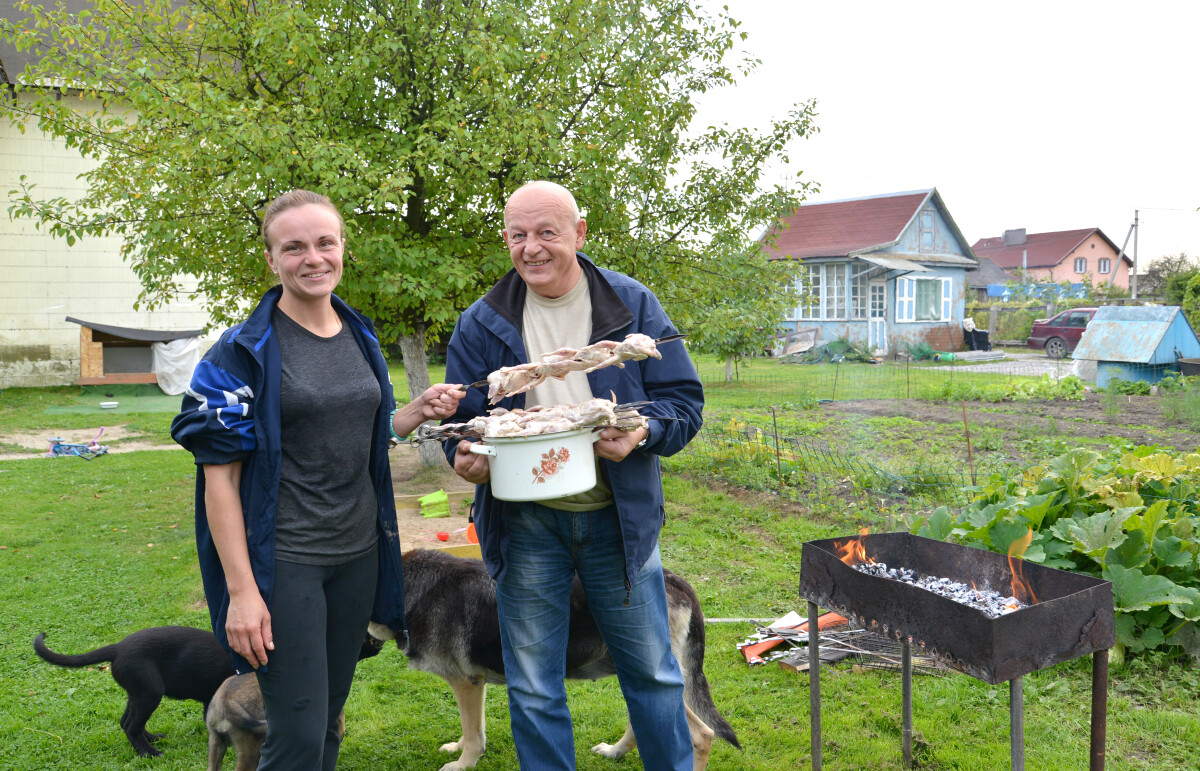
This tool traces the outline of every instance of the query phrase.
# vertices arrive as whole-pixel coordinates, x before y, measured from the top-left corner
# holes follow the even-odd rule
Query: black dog
[[[211,631],[178,626],[148,628],[131,634],[119,642],[80,655],[65,655],[50,650],[44,643],[44,632],[34,639],[34,649],[42,659],[59,666],[74,667],[110,662],[112,677],[128,694],[127,706],[119,723],[139,756],[157,756],[162,753],[150,744],[163,734],[149,734],[145,729],[148,719],[164,697],[200,701],[206,711],[213,696],[223,682],[234,674],[230,655]]]

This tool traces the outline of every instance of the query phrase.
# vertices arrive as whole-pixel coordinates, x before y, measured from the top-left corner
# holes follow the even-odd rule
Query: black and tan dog
[[[417,549],[404,554],[405,609],[409,633],[406,654],[412,667],[441,676],[451,686],[461,715],[462,737],[441,747],[446,752],[462,752],[458,759],[442,767],[442,771],[457,771],[474,767],[486,748],[485,705],[486,683],[505,683],[494,583],[480,560],[459,558],[438,551]],[[696,593],[685,580],[664,569],[673,651],[680,664],[685,684],[684,696],[694,751],[694,770],[705,769],[715,735],[741,749],[734,731],[714,705],[703,669],[705,650],[704,618]],[[573,679],[597,679],[616,674],[612,660],[589,611],[583,589],[576,578],[572,590],[566,677]],[[631,726],[616,744],[599,744],[592,751],[616,760],[637,746]],[[373,623],[369,631],[375,640],[396,639],[393,631]]]
[[[111,675],[127,694],[127,706],[119,723],[139,756],[158,756],[162,753],[151,744],[163,734],[149,734],[145,728],[148,720],[163,698],[200,701],[207,712],[210,701],[224,680],[234,674],[230,655],[218,641],[211,631],[178,626],[148,628],[131,634],[118,642],[83,654],[69,655],[54,652],[46,646],[44,633],[37,635],[33,644],[38,656],[49,662],[64,667],[80,667],[111,661]]]

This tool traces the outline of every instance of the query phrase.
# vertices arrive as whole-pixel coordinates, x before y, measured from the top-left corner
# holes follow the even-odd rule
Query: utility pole
[[[1131,295],[1132,299],[1136,300],[1138,296],[1138,282],[1137,278],[1138,266],[1138,210],[1135,210],[1135,216],[1133,226],[1133,272],[1131,278]]]

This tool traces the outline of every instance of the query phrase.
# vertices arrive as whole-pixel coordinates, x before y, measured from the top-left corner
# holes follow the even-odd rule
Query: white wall
[[[22,174],[38,186],[35,192],[42,198],[61,196],[76,198],[86,191],[85,182],[77,178],[89,165],[79,154],[40,132],[35,123],[28,124],[24,133],[0,117],[0,387],[60,385],[74,383],[80,375],[79,325],[63,320],[68,316],[96,323],[147,329],[171,330],[202,329],[209,320],[200,300],[184,301],[153,311],[135,311],[133,305],[142,288],[132,270],[121,260],[118,238],[87,238],[69,247],[65,241],[38,231],[30,220],[10,220],[7,215],[9,191],[17,189]]]

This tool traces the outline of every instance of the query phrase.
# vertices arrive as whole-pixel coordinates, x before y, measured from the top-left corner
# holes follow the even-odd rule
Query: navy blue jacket
[[[281,470],[280,384],[281,364],[279,347],[270,320],[283,289],[276,287],[268,291],[247,320],[226,331],[199,362],[170,431],[174,439],[196,457],[196,538],[203,584],[215,635],[228,648],[225,626],[229,600],[224,573],[208,526],[202,465],[242,462],[240,490],[251,566],[262,597],[270,609],[274,585],[276,511]],[[381,387],[382,400],[372,436],[370,471],[378,502],[379,572],[372,619],[398,631],[404,631],[404,606],[400,543],[388,455],[389,421],[395,402],[387,368],[371,321],[333,295],[332,304],[356,339]],[[235,669],[240,673],[251,671],[248,662],[233,653]]]
[[[640,411],[645,415],[669,417],[679,420],[650,421],[648,442],[618,463],[601,458],[600,469],[612,491],[620,520],[627,579],[632,580],[654,550],[664,518],[663,495],[658,457],[677,453],[695,436],[702,424],[703,390],[693,365],[681,341],[663,345],[661,360],[626,361],[624,369],[610,366],[587,374],[592,395],[624,402],[649,400],[653,403]],[[520,331],[527,287],[514,269],[461,315],[448,346],[446,382],[469,383],[485,379],[494,370],[530,361]],[[585,254],[576,253],[588,281],[592,308],[592,332],[589,344],[605,339],[620,341],[633,332],[657,338],[678,333],[655,296],[648,288],[625,275],[595,266]],[[503,575],[508,538],[504,508],[517,505],[492,498],[489,484],[476,486],[475,522],[485,563],[494,579]],[[524,408],[525,394],[507,397],[497,405],[486,405],[486,390],[471,389],[455,414],[444,422],[461,422],[486,413],[491,407]],[[445,451],[452,465],[457,442],[446,442]]]

